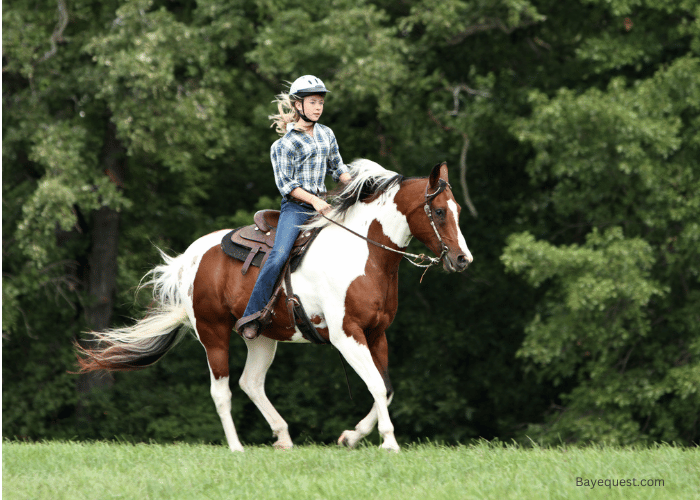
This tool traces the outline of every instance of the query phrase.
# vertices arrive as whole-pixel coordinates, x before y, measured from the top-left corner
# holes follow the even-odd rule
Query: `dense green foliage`
[[[424,176],[436,162],[448,161],[454,194],[463,206],[461,225],[476,262],[457,276],[430,271],[420,285],[420,269],[401,267],[399,313],[389,332],[391,377],[397,394],[390,408],[399,441],[428,437],[455,443],[477,438],[534,439],[543,443],[673,441],[689,445],[700,441],[700,6],[691,1],[608,0],[552,1],[373,1],[199,0],[57,1],[58,8],[17,0],[3,6],[3,435],[27,438],[112,438],[222,442],[223,434],[208,391],[209,377],[202,348],[191,338],[157,365],[140,373],[118,374],[90,394],[75,374],[71,342],[103,317],[116,327],[143,313],[149,297],[133,297],[134,286],[159,259],[154,245],[178,253],[208,231],[250,223],[253,209],[277,207],[278,199],[269,164],[269,146],[277,137],[269,125],[273,96],[299,74],[316,74],[332,89],[322,121],[334,129],[345,161],[364,156],[405,175]],[[329,348],[281,345],[267,382],[269,396],[290,425],[293,438],[330,442],[365,415],[372,403],[359,378],[351,374],[354,402],[348,399],[338,358]],[[234,387],[233,416],[243,442],[268,442],[270,430],[251,402]],[[117,247],[115,284],[101,292],[99,259],[103,240]],[[246,353],[242,343],[233,338],[231,372],[240,373]],[[118,235],[105,231],[104,214],[118,218]]]
[[[641,498],[697,499],[699,480],[698,450],[664,445],[648,447],[567,447],[526,449],[520,446],[481,441],[473,445],[449,447],[430,443],[409,445],[399,454],[390,454],[369,445],[350,451],[338,447],[303,445],[287,451],[279,451],[266,446],[247,447],[244,454],[231,454],[226,447],[180,444],[176,445],[67,442],[21,443],[6,441],[3,445],[3,498],[7,500],[31,498],[35,500],[62,498],[111,498],[188,499],[192,498],[258,500],[283,498],[334,499],[389,499],[417,496],[424,499],[537,499]]]

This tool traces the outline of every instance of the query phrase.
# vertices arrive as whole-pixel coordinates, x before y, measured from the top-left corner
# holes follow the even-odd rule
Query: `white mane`
[[[403,180],[403,176],[385,169],[375,162],[365,159],[357,159],[347,166],[352,179],[332,201],[333,209],[326,215],[329,219],[339,222],[343,221],[348,210],[360,200],[377,193],[383,193],[391,187],[398,184]],[[306,224],[302,226],[302,230],[325,227],[330,223],[326,218],[316,215]]]

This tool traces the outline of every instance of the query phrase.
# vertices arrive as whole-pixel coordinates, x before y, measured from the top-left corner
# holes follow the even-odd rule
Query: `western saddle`
[[[254,218],[254,224],[236,229],[225,235],[222,241],[222,249],[227,255],[244,262],[241,271],[245,276],[251,265],[262,268],[274,244],[280,214],[279,210],[262,210],[255,213]],[[291,272],[295,271],[311,241],[315,238],[318,231],[305,231],[300,234],[295,243],[290,258]]]
[[[254,218],[254,224],[235,229],[225,235],[222,240],[221,247],[224,253],[235,259],[244,262],[240,272],[245,276],[251,265],[262,268],[273,246],[280,214],[279,210],[262,210],[255,213]],[[320,336],[304,310],[298,296],[294,294],[291,284],[291,273],[297,269],[311,243],[321,229],[302,231],[295,242],[289,259],[281,273],[272,296],[259,319],[264,327],[270,320],[271,316],[282,289],[282,280],[286,284],[287,305],[292,321],[292,326],[296,326],[307,340],[313,343],[324,344],[329,343]]]

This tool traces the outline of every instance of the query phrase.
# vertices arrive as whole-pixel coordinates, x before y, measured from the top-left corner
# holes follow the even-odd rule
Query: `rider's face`
[[[297,108],[301,111],[310,119],[314,121],[318,121],[323,111],[324,101],[324,95],[311,95],[303,99],[303,109],[302,107],[302,103],[298,101],[295,104]]]

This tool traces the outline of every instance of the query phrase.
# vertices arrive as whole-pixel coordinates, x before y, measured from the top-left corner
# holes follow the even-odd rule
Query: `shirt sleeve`
[[[295,178],[295,172],[294,168],[295,162],[295,153],[293,149],[287,145],[281,139],[273,143],[271,149],[271,160],[276,184],[282,196],[287,196],[296,188],[302,186]]]
[[[328,128],[330,142],[328,159],[327,160],[327,166],[328,172],[330,172],[334,181],[338,182],[341,175],[350,171],[344,163],[339,152],[337,141],[332,130]]]

